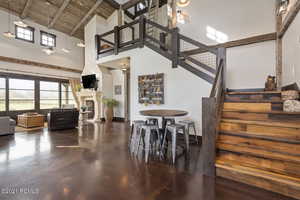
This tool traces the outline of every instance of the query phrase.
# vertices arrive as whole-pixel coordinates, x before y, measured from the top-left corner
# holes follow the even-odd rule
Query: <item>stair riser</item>
[[[232,112],[224,111],[222,115],[223,118],[225,119],[229,119],[248,120],[264,121],[269,120],[274,120],[293,121],[299,121],[300,124],[300,114],[287,114],[283,113],[281,114],[263,113],[245,112],[238,112],[240,111]]]
[[[236,94],[228,95],[228,93],[225,97],[225,102],[233,102],[250,101],[271,101],[269,102],[276,101],[281,101],[281,95],[280,93],[277,93],[273,94]]]
[[[249,167],[266,171],[276,173],[293,177],[297,177],[300,178],[300,164],[292,163],[293,162],[280,161],[272,159],[266,159],[258,157],[235,153],[224,151],[219,151],[217,159],[217,163],[235,163],[242,166]]]
[[[278,193],[291,197],[298,199],[300,199],[300,187],[298,187],[294,185],[287,184],[272,180],[264,178],[265,177],[258,177],[250,175],[245,173],[233,171],[229,169],[226,169],[217,167],[217,175],[221,177],[229,179],[240,182],[257,187],[261,188]]]
[[[283,110],[283,103],[239,103],[225,102],[224,105],[223,110],[235,111],[239,111],[260,112],[267,112],[279,110]]]
[[[222,143],[240,146],[249,148],[260,149],[271,152],[272,153],[282,153],[280,154],[295,156],[300,158],[300,145],[298,144],[292,144],[280,142],[270,141],[259,139],[248,138],[244,137],[240,137],[228,135],[220,134],[218,139],[218,143]]]
[[[244,124],[236,123],[231,123],[221,122],[220,127],[220,132],[225,132],[233,134],[241,135],[245,134],[244,135],[256,137],[263,137],[275,140],[279,140],[295,142],[300,142],[300,130],[296,128],[276,127],[269,127],[261,125]]]
[[[300,164],[300,160],[299,156],[285,155],[284,154],[267,151],[260,149],[255,149],[247,147],[234,145],[222,143],[217,143],[217,149],[225,151],[227,151],[249,155],[257,157],[260,157],[268,159],[273,159],[283,161],[292,162],[298,164]]]

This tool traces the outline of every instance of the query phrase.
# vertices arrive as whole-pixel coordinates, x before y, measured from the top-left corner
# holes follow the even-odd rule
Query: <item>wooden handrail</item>
[[[108,40],[101,38],[99,38],[99,40],[109,44],[112,45],[114,45],[114,43]]]
[[[121,26],[119,26],[119,29],[122,30],[126,28],[131,27],[134,25],[139,23],[139,20],[134,20],[134,21],[127,23]]]
[[[148,19],[147,18],[146,23],[147,23],[163,31],[171,34],[172,32],[172,30],[166,27],[156,23]]]
[[[215,97],[216,93],[217,88],[218,90],[218,86],[219,80],[221,83],[222,81],[221,82],[222,77],[223,76],[219,76],[223,74],[223,70],[224,66],[223,59],[221,59],[221,61],[219,65],[218,64],[218,68],[214,81],[210,95],[210,97]]]
[[[114,30],[110,30],[112,31],[109,31],[98,36],[100,37],[101,37],[101,38],[106,36],[109,35],[113,34],[114,32]]]
[[[194,40],[183,35],[179,34],[180,39],[181,39],[198,47],[202,49],[212,53],[216,55],[217,55],[217,50],[216,48],[212,48],[206,45]]]

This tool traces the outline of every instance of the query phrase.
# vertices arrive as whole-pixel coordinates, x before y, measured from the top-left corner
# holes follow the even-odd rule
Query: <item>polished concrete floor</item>
[[[111,124],[94,124],[84,128],[71,130],[52,132],[44,130],[20,133],[16,133],[14,137],[10,136],[0,136],[0,199],[39,200],[58,200],[62,199],[73,200],[215,200],[286,200],[290,199],[279,195],[220,178],[215,180],[201,175],[199,171],[201,154],[200,147],[196,145],[192,146],[190,160],[183,156],[179,157],[176,165],[172,166],[167,160],[163,161],[152,157],[149,165],[143,162],[142,155],[138,158],[132,157],[128,152],[127,144],[129,127],[126,123],[113,123]]]

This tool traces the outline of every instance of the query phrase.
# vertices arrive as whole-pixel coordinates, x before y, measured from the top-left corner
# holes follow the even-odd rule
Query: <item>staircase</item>
[[[174,28],[170,29],[157,23],[159,1],[153,0],[149,7],[148,18],[143,15],[138,19],[121,26],[115,27],[114,30],[109,31],[100,35],[95,35],[96,43],[97,59],[110,55],[116,55],[122,52],[133,49],[147,47],[164,57],[170,60],[173,68],[177,68],[179,66],[210,83],[213,84],[221,61],[225,72],[226,64],[226,49],[222,47],[218,48],[210,47],[183,35],[179,33],[179,28]],[[129,28],[138,31],[133,31],[132,40],[122,41],[122,31]],[[202,60],[195,57],[205,53],[207,57],[211,57],[212,63],[207,64]],[[195,49],[188,51],[183,48],[182,43]],[[134,35],[138,32],[138,36]]]
[[[296,199],[300,199],[300,113],[295,113],[283,112],[283,102],[281,98],[281,92],[229,92],[225,93],[221,119],[219,125],[217,141],[216,169],[217,175],[223,177],[285,195]]]

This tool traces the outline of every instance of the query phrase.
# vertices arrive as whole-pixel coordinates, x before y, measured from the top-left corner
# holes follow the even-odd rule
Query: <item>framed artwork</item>
[[[115,95],[122,95],[122,86],[120,85],[115,85],[114,90]]]
[[[157,105],[164,104],[164,75],[165,74],[161,73],[159,74],[147,75],[143,75],[138,77],[138,85],[139,99],[139,103],[147,105],[148,104],[155,104]]]

